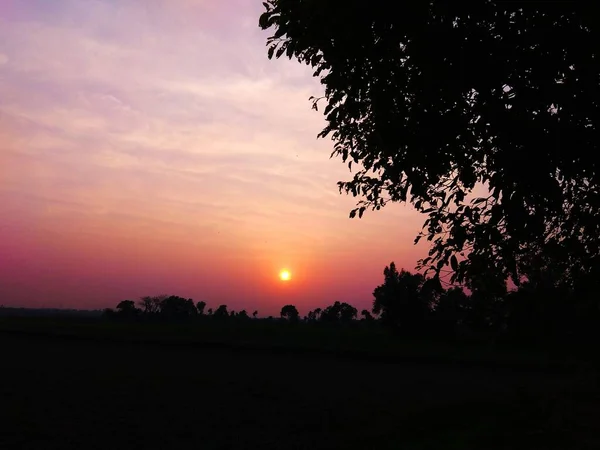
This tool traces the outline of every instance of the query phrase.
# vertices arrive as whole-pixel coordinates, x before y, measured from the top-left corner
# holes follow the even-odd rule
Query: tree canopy
[[[340,191],[360,198],[357,207],[349,215],[361,217],[366,209],[378,210],[390,202],[408,202],[427,216],[421,235],[433,243],[428,257],[419,262],[421,267],[436,273],[450,265],[453,281],[463,281],[480,271],[495,272],[505,279],[511,277],[517,284],[538,267],[558,267],[559,278],[568,285],[598,278],[600,238],[599,132],[597,122],[600,115],[600,18],[593,2],[552,2],[504,1],[456,2],[415,0],[400,2],[348,0],[342,3],[322,0],[267,0],[259,25],[272,33],[267,42],[269,58],[286,56],[312,66],[325,88],[324,97],[313,99],[315,110],[323,100],[327,125],[319,136],[334,139],[334,153],[356,171],[350,180],[339,182]],[[486,196],[472,192],[480,185]]]
[[[286,319],[291,322],[297,322],[299,319],[299,313],[297,309],[294,305],[288,304],[289,305],[284,305],[281,310],[280,313],[281,318]]]

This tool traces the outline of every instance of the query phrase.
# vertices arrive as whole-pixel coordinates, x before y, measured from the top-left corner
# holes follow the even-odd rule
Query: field
[[[447,355],[445,362],[436,357],[416,363],[417,352],[425,355],[434,351],[420,344],[410,353],[408,343],[388,345],[387,357],[367,358],[334,350],[351,347],[347,336],[329,344],[328,352],[302,351],[290,344],[299,340],[294,329],[272,327],[280,346],[258,346],[260,332],[243,339],[243,332],[228,330],[229,342],[215,331],[191,331],[184,326],[153,325],[130,328],[132,324],[103,324],[95,321],[5,320],[0,321],[0,353],[2,357],[0,392],[0,449],[180,448],[231,449],[253,448],[268,449],[418,449],[598,448],[597,425],[599,399],[595,371],[574,368],[555,370],[505,364],[466,364],[466,349],[438,351]],[[481,353],[474,352],[473,361],[481,361]],[[374,339],[391,342],[388,336],[379,336]]]

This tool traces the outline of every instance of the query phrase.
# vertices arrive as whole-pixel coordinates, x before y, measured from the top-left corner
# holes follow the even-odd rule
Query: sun
[[[291,279],[291,275],[290,271],[284,269],[280,271],[279,276],[282,281],[288,281]]]

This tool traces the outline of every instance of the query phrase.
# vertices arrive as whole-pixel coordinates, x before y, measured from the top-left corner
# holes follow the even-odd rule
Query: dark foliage
[[[284,319],[288,320],[290,322],[295,323],[299,321],[299,313],[297,309],[294,305],[286,305],[282,307],[280,314],[281,318]]]
[[[199,315],[204,315],[204,311],[206,307],[206,302],[202,301],[200,301],[196,303],[196,308],[198,312]]]
[[[332,1],[267,0],[259,26],[273,33],[268,39],[268,57],[293,57],[313,68],[325,87],[325,97],[313,101],[315,110],[323,99],[327,126],[319,136],[331,136],[335,144],[333,153],[357,170],[352,180],[338,183],[341,191],[362,198],[350,217],[361,216],[367,208],[378,210],[389,202],[409,202],[427,217],[422,235],[432,242],[429,256],[420,262],[422,267],[438,274],[449,265],[455,281],[462,282],[492,271],[504,280],[510,276],[516,285],[547,267],[557,270],[555,281],[580,298],[593,286],[597,293],[600,268],[600,181],[598,152],[600,105],[600,19],[594,2],[539,2],[509,1],[453,2],[411,0],[390,6],[388,1],[345,1],[343,7]],[[482,198],[471,196],[476,185],[489,190]]]
[[[506,283],[491,272],[471,279],[467,285],[468,293],[459,285],[444,289],[438,277],[429,277],[401,269],[399,272],[392,261],[383,271],[384,282],[374,289],[372,312],[363,309],[360,321],[357,309],[349,303],[337,301],[327,307],[310,310],[302,321],[296,305],[288,304],[281,308],[279,321],[270,316],[266,319],[259,319],[257,310],[250,317],[246,310],[235,312],[223,304],[205,314],[206,302],[198,302],[175,295],[168,296],[142,297],[139,309],[132,300],[122,300],[114,309],[104,310],[104,318],[125,321],[193,321],[201,322],[212,321],[224,325],[258,320],[272,323],[282,322],[311,324],[317,327],[343,327],[349,325],[366,328],[383,327],[403,335],[449,339],[479,337],[523,343],[546,344],[581,341],[594,342],[600,337],[600,310],[594,308],[594,303],[574,298],[574,293],[555,279],[559,276],[552,271],[540,272],[538,277],[523,283],[516,289],[508,292]]]
[[[423,287],[425,282],[424,276],[420,274],[412,274],[404,270],[398,272],[393,262],[384,271],[384,283],[376,288],[373,293],[374,298],[373,307],[373,313],[381,316],[382,322],[391,327],[414,331],[421,329],[432,307]]]

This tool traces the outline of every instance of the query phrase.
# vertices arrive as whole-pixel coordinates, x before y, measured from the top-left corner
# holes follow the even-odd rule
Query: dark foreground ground
[[[412,358],[369,359],[312,351],[288,352],[231,345],[183,345],[193,335],[180,328],[138,327],[127,332],[137,339],[125,339],[126,329],[82,323],[19,322],[13,320],[0,325],[0,449],[253,449],[600,449],[598,384],[595,371],[573,365],[567,371],[498,364],[473,365],[423,358],[419,364]],[[206,335],[194,334],[199,344],[217,333],[204,328]],[[260,336],[255,329],[254,334],[245,331],[236,338]],[[281,331],[278,342],[290,335],[294,331]],[[406,356],[410,341],[398,347]],[[415,346],[425,357],[432,350]],[[184,333],[176,339],[176,329]]]

